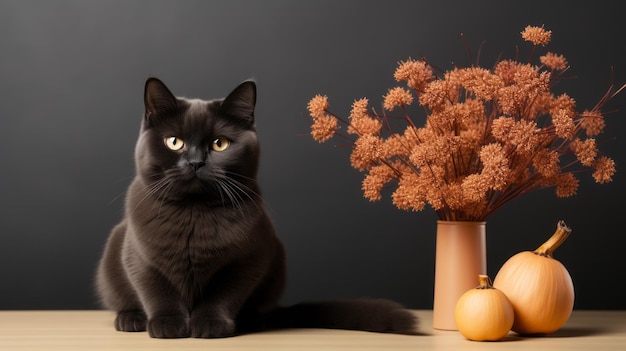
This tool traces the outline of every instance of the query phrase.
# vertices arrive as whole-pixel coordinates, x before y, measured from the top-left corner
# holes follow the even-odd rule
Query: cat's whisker
[[[247,190],[242,188],[243,185],[239,183],[239,184],[234,180],[230,179],[226,179],[225,182],[226,186],[227,186],[231,189],[238,195],[239,199],[242,203],[246,201],[245,200],[243,196],[244,195],[250,200],[254,203],[256,204],[256,202],[252,196],[246,191]]]
[[[163,189],[164,188],[168,186],[172,183],[169,177],[164,177],[152,183],[147,186],[147,190],[145,194],[141,200],[139,200],[133,209],[133,212],[147,199],[153,196]]]
[[[109,206],[119,199],[121,197],[126,194],[126,191],[121,191],[108,202],[107,206]],[[133,179],[135,177],[133,176],[126,176],[128,177],[124,177],[116,181],[115,183],[128,182],[128,181]]]
[[[162,187],[161,186],[160,196],[157,197],[157,201],[159,205],[157,213],[157,216],[159,216],[161,212],[161,210],[169,192],[173,186],[174,181],[168,181],[166,185]]]
[[[225,175],[214,176],[222,188],[226,191],[227,190],[230,195],[230,199],[235,207],[239,208],[243,207],[243,203],[245,202],[243,195],[244,195],[249,199],[254,202],[254,198],[248,193],[250,192],[254,193],[247,187],[241,183]],[[234,198],[236,195],[237,199]]]
[[[222,205],[225,206],[226,206],[226,200],[225,202],[224,192],[220,183],[218,181],[214,186],[214,188],[216,188],[220,196]]]
[[[258,193],[254,191],[247,186],[241,182],[231,177],[226,177],[227,181],[233,186],[234,186],[247,196],[248,198],[256,204],[257,208],[261,208],[257,201],[259,200],[263,205],[267,206],[267,204],[262,196]],[[247,179],[253,179],[242,175],[237,174],[233,172],[228,172],[228,174],[242,178]]]
[[[234,208],[241,210],[243,209],[243,199],[241,195],[226,181],[227,179],[220,179],[220,181],[218,181],[220,188],[224,190]]]
[[[126,191],[123,191],[119,193],[108,202],[107,206],[109,206],[111,205],[121,197],[126,194]]]
[[[230,183],[242,192],[246,194],[249,199],[254,201],[255,200],[250,194],[254,195],[255,199],[263,200],[260,194],[257,193],[240,181],[237,180],[233,177],[241,178],[249,180],[256,182],[253,178],[248,177],[232,172],[227,171],[224,177]]]

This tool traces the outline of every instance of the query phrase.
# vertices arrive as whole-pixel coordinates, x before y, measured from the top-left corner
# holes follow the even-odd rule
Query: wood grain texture
[[[592,350],[596,351],[623,349],[626,344],[626,311],[575,311],[565,326],[553,334],[541,337],[523,338],[511,333],[499,342],[474,342],[466,340],[457,332],[432,329],[432,311],[418,310],[416,314],[420,319],[420,336],[410,336],[336,330],[300,329],[267,332],[222,339],[176,339],[170,340],[152,339],[145,333],[127,333],[115,331],[112,326],[114,314],[108,311],[0,311],[0,351],[27,350],[67,351],[76,350],[180,350],[389,350],[415,350],[426,349],[449,350],[471,349],[490,350]]]

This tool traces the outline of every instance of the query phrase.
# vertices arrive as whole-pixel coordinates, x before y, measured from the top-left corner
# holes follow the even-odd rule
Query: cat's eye
[[[229,146],[230,145],[230,141],[226,138],[224,137],[220,137],[213,141],[212,145],[212,149],[215,151],[222,151],[226,150]]]
[[[185,145],[183,140],[177,137],[168,137],[164,140],[166,145],[170,150],[175,151],[181,151],[184,147]]]

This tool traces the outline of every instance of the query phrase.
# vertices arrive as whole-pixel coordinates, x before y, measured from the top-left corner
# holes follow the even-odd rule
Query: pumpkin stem
[[[534,252],[535,254],[546,257],[552,257],[552,253],[565,241],[571,232],[571,229],[567,226],[563,220],[560,220],[557,225],[557,228],[554,234],[545,242],[538,248]]]
[[[475,288],[478,289],[493,289],[492,282],[488,275],[478,275],[479,285]]]

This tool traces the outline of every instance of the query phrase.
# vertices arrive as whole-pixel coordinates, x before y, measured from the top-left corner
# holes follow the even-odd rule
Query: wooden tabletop
[[[107,311],[0,311],[0,351],[25,350],[67,351],[76,350],[153,350],[294,350],[414,350],[426,349],[449,350],[586,350],[626,350],[626,311],[574,311],[566,325],[552,335],[540,337],[523,338],[511,333],[499,342],[475,342],[464,339],[458,332],[433,330],[432,325],[432,311],[416,310],[416,314],[420,319],[420,335],[408,336],[337,330],[300,329],[266,332],[222,339],[150,339],[146,332],[136,333],[116,332],[112,325],[114,314]]]

